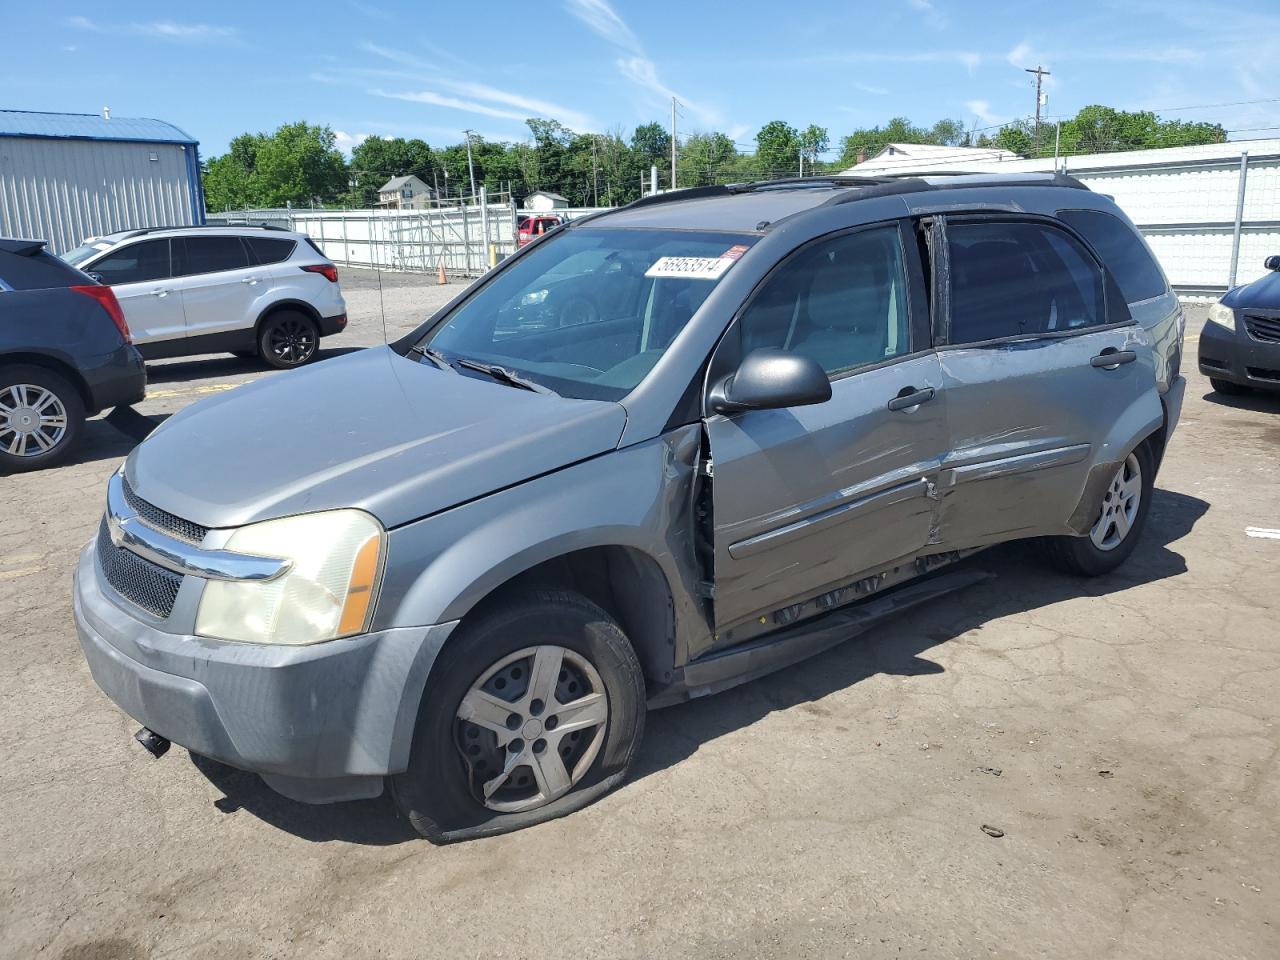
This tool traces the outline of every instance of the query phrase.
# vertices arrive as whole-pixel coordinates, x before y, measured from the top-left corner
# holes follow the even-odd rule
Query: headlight
[[[1210,308],[1208,314],[1208,320],[1232,331],[1236,330],[1235,319],[1235,315],[1233,309],[1221,303],[1215,303]]]
[[[209,638],[267,644],[306,645],[367,631],[381,574],[385,539],[381,525],[370,515],[358,510],[339,510],[288,517],[249,525],[235,531],[224,548],[231,551],[286,559],[292,562],[285,574],[269,582],[210,581],[206,584],[196,617],[195,634]]]

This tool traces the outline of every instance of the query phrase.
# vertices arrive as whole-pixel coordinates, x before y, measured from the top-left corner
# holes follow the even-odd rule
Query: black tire
[[[1239,396],[1248,394],[1252,391],[1250,387],[1229,381],[1216,378],[1210,378],[1210,383],[1213,390],[1226,396]]]
[[[264,362],[275,369],[291,369],[301,366],[315,358],[318,349],[319,331],[315,322],[308,315],[296,310],[277,310],[262,321],[258,339],[258,353]]]
[[[538,591],[498,603],[471,622],[463,622],[434,665],[421,703],[407,771],[389,778],[391,792],[400,810],[418,832],[434,843],[447,843],[508,832],[557,818],[583,808],[611,790],[626,777],[643,735],[646,701],[644,678],[632,646],[618,625],[600,608],[575,592]],[[594,759],[581,761],[586,772],[565,794],[538,807],[518,812],[500,812],[487,808],[477,792],[479,780],[464,756],[462,746],[466,722],[456,717],[463,699],[485,672],[508,656],[542,645],[556,645],[587,660],[596,672],[607,697],[607,716]]]
[[[1132,452],[1141,470],[1140,502],[1130,528],[1119,543],[1110,549],[1103,549],[1094,543],[1090,535],[1050,537],[1042,541],[1046,557],[1060,569],[1075,576],[1096,577],[1111,573],[1125,562],[1136,547],[1144,530],[1151,503],[1156,468],[1148,444],[1144,443]]]
[[[81,441],[85,416],[84,403],[78,391],[66,378],[46,368],[28,365],[13,365],[0,368],[0,452],[0,470],[13,473],[30,471],[53,466],[63,461],[74,451]],[[20,391],[25,387],[46,391],[64,411],[65,425],[60,431],[54,431],[52,445],[38,453],[9,452],[11,448],[29,450],[40,445],[32,433],[20,438],[17,426],[18,410],[24,419],[30,407],[20,407],[14,390]],[[49,426],[40,431],[40,437],[51,439]],[[9,411],[13,411],[14,420],[10,420]],[[26,397],[32,400],[32,394],[28,391]],[[45,412],[56,407],[45,406]]]

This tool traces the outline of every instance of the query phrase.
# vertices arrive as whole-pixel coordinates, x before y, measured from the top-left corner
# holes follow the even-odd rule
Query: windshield
[[[446,318],[418,345],[429,346],[446,358],[459,357],[501,366],[567,397],[618,400],[640,383],[726,272],[757,238],[716,232],[648,230],[575,229],[544,242],[509,267]]]
[[[61,259],[74,266],[78,266],[93,256],[109,248],[109,243],[100,241],[87,243],[67,252],[60,254]]]

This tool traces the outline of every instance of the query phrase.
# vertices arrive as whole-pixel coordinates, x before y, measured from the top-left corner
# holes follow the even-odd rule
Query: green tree
[[[378,201],[378,189],[392,177],[415,175],[429,185],[433,183],[433,173],[436,167],[435,157],[429,145],[420,139],[369,137],[354,148],[350,165],[351,180],[354,184],[347,195],[347,204],[358,207],[370,207]]]
[[[653,122],[636,127],[631,138],[631,146],[646,172],[651,165],[657,165],[660,171],[669,169],[671,145],[670,135],[660,123]]]
[[[806,172],[817,172],[818,156],[827,150],[830,142],[828,129],[810,124],[798,137],[800,148],[808,163]]]
[[[781,120],[775,120],[764,125],[756,136],[757,148],[755,158],[758,176],[766,179],[798,175],[801,144],[798,132],[794,127]]]
[[[209,179],[205,186],[208,209],[216,210],[231,206],[281,207],[289,203],[306,204],[334,200],[348,188],[346,161],[335,147],[335,136],[330,128],[299,122],[283,125],[272,134],[241,135],[233,141],[228,154],[210,160],[207,166]]]
[[[679,152],[677,165],[679,184],[683,187],[700,186],[726,182],[725,175],[732,170],[738,157],[734,142],[726,134],[719,132],[700,132],[689,135]]]

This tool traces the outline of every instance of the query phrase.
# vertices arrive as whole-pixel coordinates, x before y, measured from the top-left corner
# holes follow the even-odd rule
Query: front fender
[[[461,619],[483,598],[515,576],[547,560],[589,547],[618,546],[633,548],[653,558],[666,577],[674,605],[677,656],[706,624],[698,600],[692,499],[696,464],[700,449],[700,427],[693,425],[678,428],[658,438],[593,458],[394,529],[390,534],[387,567],[375,617],[375,628],[428,625]]]

